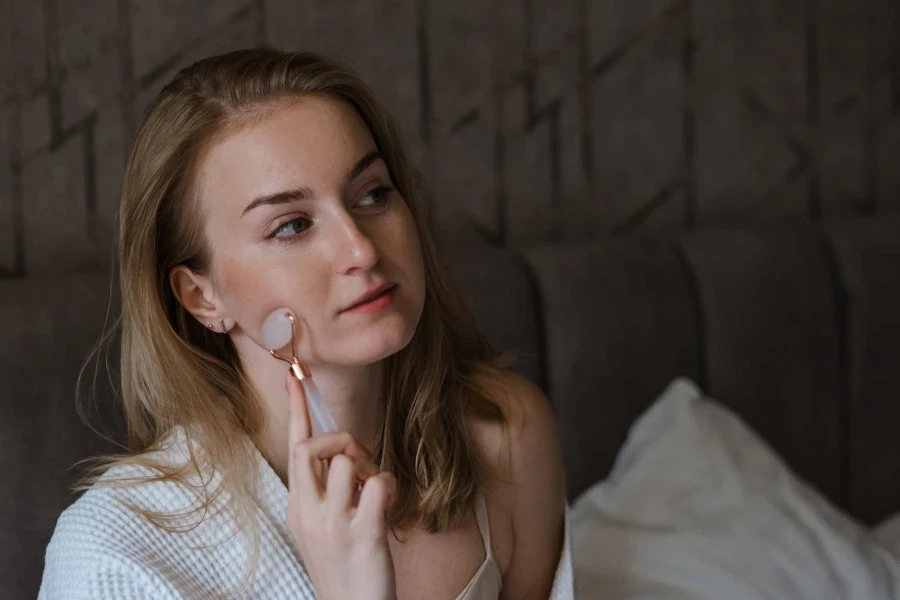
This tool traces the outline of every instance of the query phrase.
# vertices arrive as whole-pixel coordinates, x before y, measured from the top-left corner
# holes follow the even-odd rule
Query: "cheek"
[[[410,215],[401,225],[394,229],[393,234],[389,239],[392,246],[393,263],[400,272],[406,288],[405,298],[411,303],[407,308],[417,313],[421,310],[425,302],[426,290],[426,281],[424,265],[420,241],[415,223]],[[414,314],[410,313],[410,317]]]
[[[411,212],[405,202],[402,202],[394,214],[388,234],[390,241],[394,246],[403,256],[408,257],[406,263],[411,265],[414,262],[421,263],[421,251],[417,227]]]
[[[242,278],[242,274],[240,269],[231,258],[222,258],[218,260],[214,259],[214,270],[216,290],[219,295],[227,298],[231,296],[231,290],[240,289]]]
[[[259,328],[271,312],[279,308],[289,308],[299,317],[307,321],[318,321],[315,308],[323,303],[316,292],[326,287],[320,272],[306,260],[300,264],[289,252],[265,256],[224,259],[218,272],[221,284],[222,297],[233,317],[250,329]]]
[[[247,269],[231,258],[225,258],[219,263],[217,271],[217,291],[225,304],[228,311],[232,313],[233,318],[240,320],[246,316],[247,309],[253,306],[257,300],[256,293],[259,289],[258,272],[251,269]]]
[[[404,228],[403,233],[399,238],[401,242],[402,251],[404,256],[408,257],[407,267],[416,287],[421,289],[424,295],[425,278],[421,244],[416,225],[411,214],[407,213],[407,222]]]
[[[411,265],[417,286],[421,291],[422,296],[424,297],[425,281],[425,275],[424,264],[420,242],[417,234],[413,234],[410,239],[410,245],[409,252],[412,257]]]
[[[233,317],[239,320],[257,320],[260,312],[265,310],[272,302],[276,302],[283,294],[279,288],[279,283],[285,279],[277,277],[271,272],[273,266],[259,261],[241,261],[233,257],[228,257],[223,259],[217,272],[220,291],[222,297]]]

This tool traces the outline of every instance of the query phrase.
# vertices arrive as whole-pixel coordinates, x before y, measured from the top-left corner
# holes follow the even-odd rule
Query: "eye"
[[[389,199],[389,193],[393,191],[393,188],[382,186],[373,188],[356,204],[364,208],[373,208],[381,206],[387,203]]]
[[[306,230],[309,226],[309,220],[303,217],[299,217],[284,223],[277,228],[270,237],[275,238],[289,238],[297,235]]]

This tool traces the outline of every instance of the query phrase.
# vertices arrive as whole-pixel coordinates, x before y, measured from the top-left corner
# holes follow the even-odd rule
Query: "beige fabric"
[[[496,600],[499,596],[502,584],[502,577],[499,567],[492,550],[488,513],[485,499],[483,495],[479,494],[476,501],[476,520],[485,548],[485,559],[472,579],[459,595],[456,600]]]

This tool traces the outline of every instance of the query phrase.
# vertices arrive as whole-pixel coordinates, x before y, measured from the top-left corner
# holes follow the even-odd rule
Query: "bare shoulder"
[[[498,479],[506,479],[510,476],[528,474],[520,472],[536,457],[545,456],[547,452],[558,448],[558,442],[554,412],[548,399],[541,389],[527,378],[512,371],[507,370],[499,373],[497,377],[483,380],[484,389],[499,406],[506,421],[505,425],[473,418],[471,424],[472,430],[483,456]]]
[[[484,382],[485,389],[500,406],[507,425],[473,420],[472,427],[474,436],[483,456],[494,476],[492,489],[488,492],[489,511],[492,531],[499,530],[494,542],[498,561],[504,574],[505,597],[526,598],[548,596],[562,543],[566,499],[563,465],[553,409],[548,399],[539,387],[526,378],[511,371],[503,371],[500,376]]]

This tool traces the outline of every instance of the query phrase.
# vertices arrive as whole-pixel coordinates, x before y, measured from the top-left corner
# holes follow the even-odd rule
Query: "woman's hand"
[[[315,590],[318,598],[326,600],[395,600],[396,594],[393,563],[387,540],[386,512],[393,503],[396,492],[396,481],[390,473],[381,472],[358,442],[347,432],[328,433],[312,437],[306,400],[301,383],[289,373],[287,383],[290,406],[290,448],[288,473],[289,501],[287,511],[287,521]],[[362,482],[362,491],[358,494],[358,484]]]

